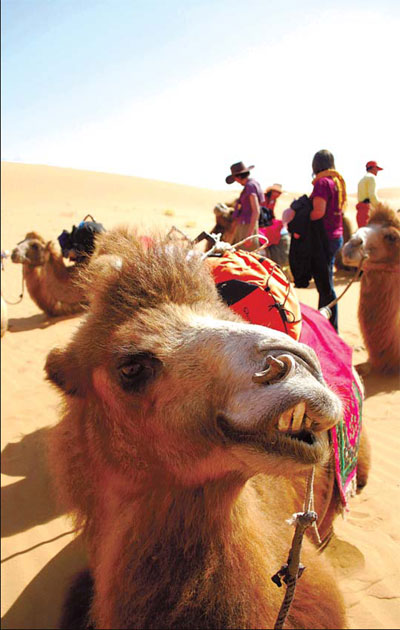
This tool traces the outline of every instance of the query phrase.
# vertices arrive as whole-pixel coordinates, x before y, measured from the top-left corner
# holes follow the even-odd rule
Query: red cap
[[[379,166],[378,165],[376,161],[369,161],[368,163],[367,161],[366,168],[367,170],[373,167],[377,168],[378,170],[382,170],[384,169]]]

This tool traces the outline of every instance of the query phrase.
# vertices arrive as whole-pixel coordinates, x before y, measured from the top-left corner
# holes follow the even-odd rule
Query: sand
[[[54,502],[44,454],[44,439],[57,419],[59,397],[44,379],[43,367],[48,351],[55,346],[64,344],[79,324],[80,317],[48,320],[26,293],[18,304],[8,306],[9,330],[2,339],[2,582],[2,626],[5,630],[22,628],[39,629],[56,628],[61,603],[69,577],[85,563],[84,552],[70,522]],[[166,230],[174,224],[192,237],[213,225],[213,205],[235,198],[235,191],[227,190],[215,191],[130,177],[41,166],[2,163],[2,225],[1,248],[11,250],[31,229],[54,241],[64,228],[69,229],[90,213],[107,228],[122,223],[136,224],[148,231],[154,225]],[[363,418],[372,443],[372,467],[369,482],[363,493],[352,500],[350,512],[344,520],[339,516],[335,524],[336,536],[326,551],[333,563],[347,604],[350,628],[400,628],[400,531],[398,523],[400,474],[400,435],[398,427],[400,405],[399,378],[384,377],[372,372],[365,377],[366,395]],[[356,316],[359,286],[356,281],[345,295],[339,305],[340,334],[354,350],[354,365],[362,364],[367,359]],[[17,301],[21,291],[21,267],[6,259],[2,280],[2,292],[9,301]],[[395,209],[400,208],[400,188],[377,191]],[[316,308],[317,296],[314,286],[297,291],[302,301]],[[288,206],[296,193],[286,193],[279,199],[278,213]],[[348,283],[349,273],[336,273],[336,285],[339,290]],[[355,195],[351,195],[348,212],[354,225]]]

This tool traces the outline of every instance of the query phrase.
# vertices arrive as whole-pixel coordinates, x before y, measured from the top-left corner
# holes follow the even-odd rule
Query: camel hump
[[[371,210],[369,219],[368,224],[386,224],[394,227],[400,230],[400,217],[399,213],[384,203],[379,203],[375,208]]]

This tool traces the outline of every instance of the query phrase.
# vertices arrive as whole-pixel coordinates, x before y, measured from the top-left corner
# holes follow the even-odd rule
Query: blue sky
[[[354,191],[367,160],[374,159],[384,167],[377,182],[379,187],[400,186],[399,130],[398,117],[400,4],[399,0],[329,2],[321,1],[229,0],[2,0],[2,159],[127,174],[223,190],[230,164],[240,160],[256,165],[254,176],[264,185],[279,181],[288,190],[310,191],[312,154],[323,147],[332,150],[350,191]]]

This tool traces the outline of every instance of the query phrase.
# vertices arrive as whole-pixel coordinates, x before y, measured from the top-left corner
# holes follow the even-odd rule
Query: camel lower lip
[[[319,462],[323,459],[326,452],[328,442],[326,432],[321,432],[315,433],[309,430],[303,430],[296,432],[284,432],[277,430],[270,431],[265,434],[258,434],[236,431],[225,418],[219,418],[218,424],[224,435],[232,443],[242,445],[258,451],[285,457],[289,457],[302,463],[314,464]]]
[[[260,441],[259,440],[253,441],[249,440],[247,444],[252,447],[277,456],[288,457],[302,463],[315,464],[323,460],[326,452],[327,444],[326,434],[315,434],[308,431],[297,433],[284,433],[278,432],[268,440]]]

